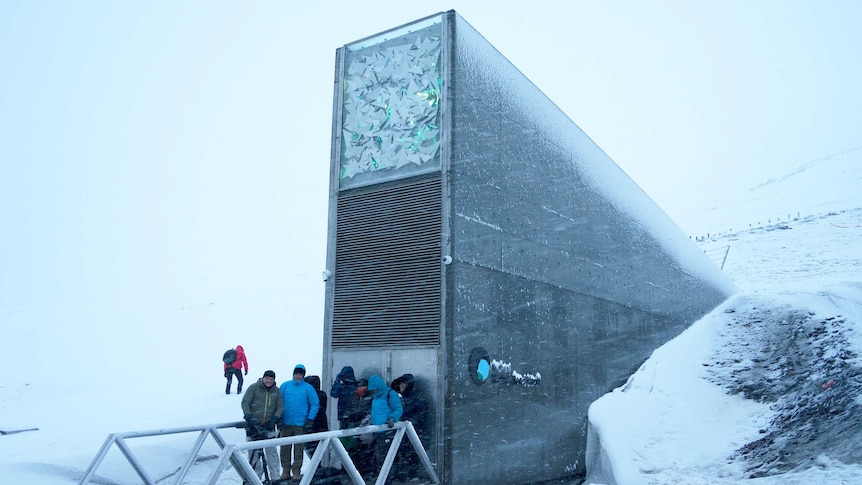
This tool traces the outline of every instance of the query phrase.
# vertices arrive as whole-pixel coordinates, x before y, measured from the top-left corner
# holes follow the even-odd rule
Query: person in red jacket
[[[241,394],[243,385],[243,369],[246,376],[248,373],[248,364],[245,352],[241,345],[236,345],[236,358],[231,364],[225,363],[224,366],[224,374],[227,380],[225,393],[230,394],[232,379],[234,375],[237,377],[238,386],[237,387],[237,394]]]

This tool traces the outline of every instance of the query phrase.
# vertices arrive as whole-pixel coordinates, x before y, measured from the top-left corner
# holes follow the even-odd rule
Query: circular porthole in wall
[[[471,350],[469,361],[469,373],[473,381],[477,384],[484,384],[490,376],[491,359],[487,352],[488,351],[481,347],[476,347]]]

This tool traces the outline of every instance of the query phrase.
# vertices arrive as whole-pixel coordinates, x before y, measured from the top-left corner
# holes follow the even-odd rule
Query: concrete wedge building
[[[620,384],[657,348],[737,291],[734,285],[617,165],[519,71],[454,11],[448,11],[342,46],[336,56],[325,310],[324,385],[344,366],[353,366],[358,378],[378,374],[388,381],[411,372],[430,405],[422,436],[444,484],[520,484],[569,479],[583,474],[588,404]]]

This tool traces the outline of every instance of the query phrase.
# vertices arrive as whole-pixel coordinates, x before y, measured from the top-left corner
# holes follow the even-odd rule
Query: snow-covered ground
[[[862,299],[862,204],[859,156],[842,155],[842,160],[821,160],[751,189],[747,195],[714,206],[733,210],[721,216],[738,222],[748,215],[754,223],[743,231],[726,230],[699,243],[718,261],[727,253],[725,270],[743,290],[652,355],[625,385],[599,399],[590,408],[589,484],[719,484],[743,482],[757,484],[862,484],[862,452],[857,445],[862,438]],[[769,207],[774,211],[761,221],[756,210]],[[786,207],[798,207],[791,216],[775,216]],[[821,170],[831,162],[831,170]]]
[[[744,231],[718,231],[700,244],[713,255],[729,247],[725,269],[744,291],[709,314],[677,338],[659,349],[624,386],[598,400],[591,409],[591,482],[627,484],[812,483],[862,483],[860,440],[862,323],[862,200],[857,151],[818,165],[823,173],[792,168],[781,177],[716,205],[713,212],[725,207],[733,213],[715,215],[716,220],[753,221]],[[251,291],[245,295],[177,306],[158,302],[116,302],[105,307],[74,304],[2,309],[4,351],[13,368],[0,380],[0,430],[35,428],[39,430],[0,436],[0,483],[37,485],[77,483],[109,433],[234,421],[240,419],[239,395],[225,395],[219,360],[223,349],[242,343],[249,353],[252,381],[268,368],[276,369],[279,383],[298,360],[319,373],[319,363],[283,353],[284,342],[269,337],[272,328],[292,317],[288,299]],[[196,435],[129,440],[129,445],[157,480],[175,473]],[[138,484],[136,475],[115,446],[99,470],[97,484]],[[234,335],[207,331],[210,321],[238,321]],[[788,218],[757,221],[768,207],[777,212],[796,211]],[[210,459],[195,467],[190,479],[201,480],[209,471]],[[218,447],[209,441],[202,455],[215,456]],[[228,430],[225,437],[241,441],[241,431]],[[800,190],[782,191],[791,180]],[[237,482],[227,474],[224,483]]]

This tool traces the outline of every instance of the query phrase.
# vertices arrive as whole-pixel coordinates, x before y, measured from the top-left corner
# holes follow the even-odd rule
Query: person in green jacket
[[[241,405],[246,426],[247,441],[253,441],[274,438],[278,436],[277,424],[281,421],[283,410],[283,400],[281,392],[275,382],[275,372],[268,369],[257,382],[248,387],[242,399]],[[279,476],[280,463],[276,447],[268,447],[263,450],[269,475],[273,479]],[[261,450],[250,450],[249,455],[252,466],[259,477],[263,475],[263,468],[260,462],[261,458]]]

